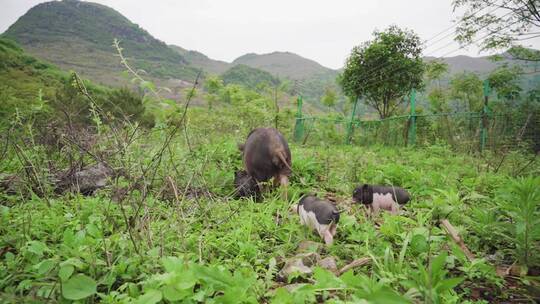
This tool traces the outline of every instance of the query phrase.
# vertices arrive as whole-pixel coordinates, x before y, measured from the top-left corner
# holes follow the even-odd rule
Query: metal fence
[[[297,98],[298,106],[294,131],[294,140],[303,143],[329,142],[362,145],[379,144],[397,146],[414,146],[444,143],[460,150],[473,151],[482,151],[486,149],[506,149],[521,145],[532,147],[536,152],[540,147],[540,118],[538,114],[521,115],[517,116],[510,113],[494,113],[489,110],[488,105],[489,89],[486,84],[484,91],[484,106],[482,112],[460,112],[425,114],[417,114],[415,107],[415,92],[411,92],[410,99],[410,115],[396,116],[379,120],[361,120],[356,118],[356,103],[354,107],[350,119],[342,118],[335,119],[311,116],[304,116],[302,112],[302,97]]]

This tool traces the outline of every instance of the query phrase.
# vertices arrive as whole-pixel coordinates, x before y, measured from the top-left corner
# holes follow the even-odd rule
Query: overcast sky
[[[276,51],[289,51],[317,61],[326,67],[341,68],[352,47],[371,38],[371,33],[376,29],[383,29],[392,24],[412,29],[418,33],[422,39],[428,39],[450,26],[457,15],[452,12],[451,0],[322,0],[188,0],[154,0],[150,1],[128,0],[94,0],[115,9],[159,39],[167,43],[202,52],[212,58],[229,62],[248,52],[265,53]],[[31,7],[43,1],[37,0],[0,0],[0,33],[4,31]],[[444,46],[451,41],[451,36],[433,45],[428,42],[424,55],[442,55],[459,48],[457,44]],[[476,48],[453,52],[447,56],[463,54],[479,56]],[[540,39],[536,41],[528,41],[529,45],[540,49]],[[441,35],[431,41],[431,43],[445,36]]]

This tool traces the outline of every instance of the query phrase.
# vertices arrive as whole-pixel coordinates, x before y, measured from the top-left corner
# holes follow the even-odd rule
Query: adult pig
[[[246,140],[245,144],[238,146],[243,153],[243,160],[245,169],[249,175],[258,183],[266,182],[272,178],[274,179],[274,184],[279,184],[287,188],[289,178],[291,174],[291,154],[287,142],[281,133],[274,128],[257,128],[250,132]]]

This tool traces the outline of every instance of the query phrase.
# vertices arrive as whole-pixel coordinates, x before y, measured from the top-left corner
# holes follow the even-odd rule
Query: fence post
[[[410,93],[410,120],[408,136],[408,145],[412,146],[415,145],[416,141],[416,119],[415,108],[416,94],[416,90],[412,89]]]
[[[480,152],[482,152],[485,148],[486,143],[487,139],[488,115],[487,117],[488,109],[488,102],[490,91],[489,81],[486,79],[483,83],[483,87],[484,103],[482,113],[482,120],[480,144]]]
[[[357,106],[359,98],[356,98],[353,108],[350,121],[348,125],[347,130],[345,142],[346,144],[350,144],[351,140],[352,133],[353,129],[354,118],[355,118]]]
[[[302,115],[302,96],[298,96],[297,101],[297,106],[296,121],[294,131],[294,140],[298,142],[302,140],[304,131],[304,121]]]

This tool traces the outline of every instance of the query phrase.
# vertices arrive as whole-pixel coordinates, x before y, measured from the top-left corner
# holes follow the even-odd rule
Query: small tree
[[[325,93],[321,99],[321,103],[329,108],[329,109],[335,106],[337,101],[337,95],[334,89],[330,87],[328,87],[325,89]]]
[[[414,32],[400,29],[396,26],[391,26],[383,32],[377,31],[373,32],[374,39],[354,48],[347,59],[345,68],[339,80],[344,92],[355,100],[359,98],[364,98],[365,102],[376,110],[381,118],[386,118],[393,114],[400,105],[407,102],[405,97],[413,89],[421,89],[423,85],[424,66],[421,55],[422,51],[420,39]]]
[[[491,87],[496,91],[498,98],[504,99],[508,101],[512,101],[518,99],[522,90],[522,89],[519,83],[521,71],[522,70],[519,66],[515,66],[510,68],[506,67],[501,67],[496,69],[489,74],[488,79]]]
[[[466,105],[468,111],[478,111],[481,109],[483,92],[483,84],[479,77],[475,73],[465,72],[456,75],[451,79],[450,83],[451,97],[460,101]]]
[[[206,79],[204,85],[204,89],[206,92],[204,95],[205,100],[207,101],[208,107],[210,109],[212,109],[213,104],[218,100],[218,95],[223,88],[224,86],[222,79],[217,76],[213,75],[206,77]]]
[[[441,80],[444,75],[448,73],[448,65],[444,62],[436,60],[428,63],[426,67],[426,80],[432,85],[432,89],[429,92],[427,96],[431,106],[431,110],[434,112],[444,112],[448,110],[448,91],[441,86]],[[437,83],[435,87],[433,87],[433,83]]]

